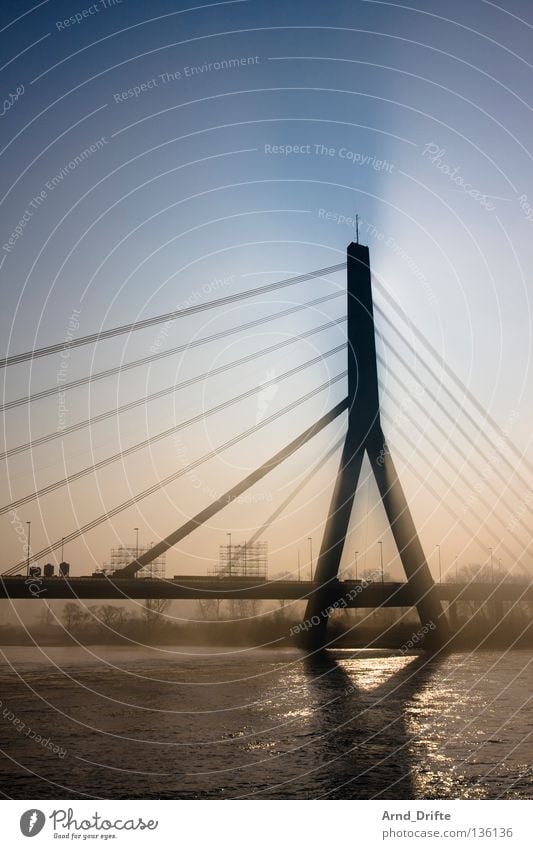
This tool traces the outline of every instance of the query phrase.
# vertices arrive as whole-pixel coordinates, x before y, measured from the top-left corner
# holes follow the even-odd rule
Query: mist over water
[[[371,798],[394,799],[469,798],[527,798],[531,796],[532,726],[528,685],[533,654],[530,650],[450,655],[441,659],[383,651],[342,650],[305,657],[299,650],[128,648],[93,647],[89,649],[9,647],[3,650],[0,680],[2,694],[0,775],[5,794],[14,798]]]

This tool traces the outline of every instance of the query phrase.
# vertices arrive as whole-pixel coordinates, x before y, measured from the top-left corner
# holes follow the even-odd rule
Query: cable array
[[[499,464],[507,462],[503,449],[504,445],[533,475],[533,468],[498,425],[410,319],[380,281],[374,278],[374,285],[386,304],[409,328],[428,356],[421,360],[417,350],[398,328],[397,324],[378,302],[374,304],[375,312],[393,335],[382,340],[394,359],[413,379],[422,384],[427,395],[446,419],[471,446],[471,451],[494,470],[494,475],[515,497],[524,498],[513,479],[504,476]],[[0,456],[4,460],[125,413],[284,349],[298,342],[343,324],[347,318],[343,316],[282,340],[275,344],[73,424],[59,432],[55,431],[7,449]],[[96,462],[1,507],[1,515],[52,493],[162,440],[177,432],[231,407],[272,385],[282,382],[347,348],[343,343],[277,376]],[[5,411],[129,371],[256,328],[312,307],[318,307],[346,294],[343,290],[266,315],[262,317],[165,350],[152,351],[150,355],[81,377],[60,386],[50,387],[4,403],[0,409]],[[64,349],[98,343],[103,340],[211,309],[329,275],[346,268],[345,262],[253,289],[81,337],[68,343],[58,343],[0,359],[1,368],[47,356]],[[347,375],[343,372],[255,426],[234,437],[184,468],[178,470],[64,537],[64,542],[69,542],[109,519],[269,424]],[[319,462],[265,522],[252,539],[256,539],[284,510],[321,467]],[[485,443],[473,442],[466,431],[431,387],[436,383]],[[379,365],[388,368],[396,386],[413,398],[397,370],[378,354]],[[426,379],[422,380],[399,349],[401,345],[422,364]],[[60,540],[34,554],[38,559],[60,546]],[[515,468],[515,479],[529,491],[531,487],[522,473]],[[506,527],[509,536],[524,550],[524,544],[513,528]],[[471,486],[462,470],[453,469],[456,481]],[[472,458],[456,443],[454,448],[464,464]],[[419,419],[407,411],[404,416],[414,428],[419,427]],[[478,493],[479,501],[490,516],[491,506],[482,493]],[[486,480],[488,490],[498,498],[501,493],[492,481]],[[388,387],[382,385],[381,390],[397,405],[399,401]],[[445,439],[450,434],[437,422],[433,422],[440,436]],[[444,384],[436,366],[449,378],[454,388]],[[481,430],[474,414],[481,415],[488,429]],[[471,533],[467,520],[456,517],[458,524]],[[476,511],[471,510],[473,517],[483,525],[487,522]],[[414,397],[413,401],[423,415],[427,413],[419,400]],[[439,472],[439,479],[453,491],[453,485]],[[18,563],[3,574],[14,574],[23,564]],[[436,441],[425,435],[433,450],[437,451]],[[340,441],[328,451],[328,458],[338,449]],[[513,556],[506,543],[501,550]],[[404,436],[405,432],[395,423],[396,429]]]
[[[178,309],[162,314],[94,333],[65,342],[65,341],[13,355],[0,359],[0,368],[5,368],[66,350],[96,343],[163,323],[172,322],[204,311],[218,308],[275,291],[314,279],[330,275],[344,268],[345,262],[335,265],[264,285],[260,287],[209,301],[182,309]]]
[[[147,488],[109,510],[60,539],[34,553],[33,558],[39,559],[58,549],[63,545],[71,542],[149,496],[179,479],[210,459],[217,456],[287,414],[346,377],[348,372],[345,370],[267,418],[227,441],[222,445],[206,453],[196,460],[159,480]],[[26,565],[24,560],[11,567],[2,575],[6,576],[13,575],[20,571]],[[347,399],[337,405],[334,411],[335,417],[347,408]]]

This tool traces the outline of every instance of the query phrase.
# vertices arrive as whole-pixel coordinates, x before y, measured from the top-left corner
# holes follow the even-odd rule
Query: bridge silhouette
[[[305,632],[309,647],[327,646],[327,627],[331,611],[339,607],[415,607],[428,632],[427,644],[442,646],[450,640],[450,625],[456,601],[493,602],[499,611],[503,602],[533,601],[533,588],[490,584],[434,584],[383,429],[377,366],[383,362],[376,352],[374,310],[394,333],[399,333],[393,322],[374,304],[368,247],[355,242],[348,245],[346,262],[194,306],[1,359],[0,368],[6,368],[75,347],[91,345],[107,339],[329,275],[347,269],[346,316],[214,369],[209,375],[220,374],[294,342],[346,322],[346,342],[274,378],[277,384],[345,349],[347,353],[347,369],[188,465],[173,471],[149,487],[30,556],[32,563],[88,532],[181,477],[189,471],[257,432],[347,376],[348,395],[238,483],[112,576],[69,576],[33,578],[28,575],[29,559],[14,564],[1,575],[0,596],[7,598],[108,598],[240,598],[302,600],[307,602],[305,619],[314,625]],[[329,450],[328,457],[343,447],[313,581],[269,580],[176,576],[174,580],[135,579],[141,570],[200,527],[284,462],[346,411],[348,420],[345,436]],[[340,580],[339,569],[365,453],[370,464],[405,574],[405,583]],[[233,405],[257,392],[256,387],[0,508],[0,514],[10,512],[117,461]],[[218,333],[74,380],[59,387],[62,392],[260,325],[342,296],[344,292],[336,292]],[[4,460],[203,380],[204,373],[65,428],[6,449],[1,456]],[[443,362],[443,368],[501,440],[500,428]],[[58,393],[57,386],[3,403],[3,412]],[[308,479],[316,472],[315,468],[251,538],[256,540],[285,508]],[[432,396],[437,407],[449,418],[449,411],[439,398]],[[407,371],[414,374],[405,358],[394,352]],[[424,346],[438,356],[421,334],[417,335]],[[527,482],[518,470],[515,478],[527,486]],[[515,481],[506,481],[506,485],[517,493]],[[460,517],[454,516],[460,527],[469,527]],[[466,418],[477,427],[474,417],[466,411]],[[494,439],[490,450],[502,450]],[[448,613],[443,610],[442,601],[448,602]],[[501,548],[513,556],[505,542]],[[506,446],[517,452],[506,438]]]

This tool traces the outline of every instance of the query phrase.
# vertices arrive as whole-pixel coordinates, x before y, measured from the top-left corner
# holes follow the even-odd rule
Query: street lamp
[[[300,550],[298,550],[298,561],[297,559],[298,565],[298,581],[302,580],[301,579],[301,571],[300,554]]]
[[[232,571],[232,537],[231,532],[228,532],[227,535],[229,541],[228,544],[228,561],[229,577],[231,577]]]
[[[136,534],[136,561],[138,561],[139,555],[139,528],[135,526],[134,530]]]
[[[309,546],[310,552],[310,576],[311,582],[313,579],[313,560],[312,541],[312,537],[308,537]]]
[[[357,549],[355,552],[355,556],[354,560],[355,564],[355,579],[357,582],[358,578],[358,556],[359,552]]]
[[[456,585],[458,582],[458,555],[455,555],[455,569]]]
[[[442,583],[442,577],[441,556],[441,545],[437,543],[436,547],[438,550],[438,555],[439,575],[439,583]]]
[[[28,528],[27,533],[27,576],[29,576],[30,556],[31,529],[31,521],[27,521],[27,524],[26,522]]]
[[[380,546],[380,557],[381,577],[381,581],[383,587],[384,585],[384,574],[383,553],[383,543],[382,541],[378,541],[378,545]]]

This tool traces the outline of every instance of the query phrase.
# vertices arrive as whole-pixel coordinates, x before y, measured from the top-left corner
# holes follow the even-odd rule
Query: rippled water
[[[347,650],[307,658],[298,651],[137,649],[91,647],[56,649],[3,648],[0,669],[0,789],[12,798],[235,798],[531,798],[533,756],[531,694],[532,652],[457,654],[441,659]]]

